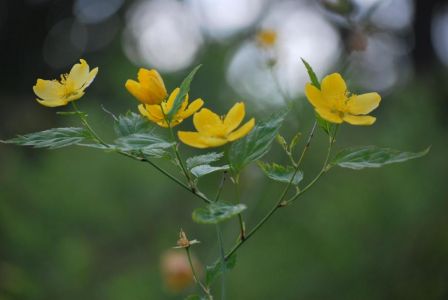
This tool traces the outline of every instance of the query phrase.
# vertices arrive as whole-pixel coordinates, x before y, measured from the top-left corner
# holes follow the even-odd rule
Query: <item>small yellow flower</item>
[[[339,124],[345,121],[346,122],[353,125],[371,125],[375,122],[376,118],[368,115],[367,114],[377,108],[381,100],[379,93],[367,93],[359,95],[352,94],[348,91],[344,80],[339,73],[334,73],[325,77],[322,81],[320,90],[310,83],[307,83],[305,87],[305,94],[309,101],[314,107],[315,111],[324,119],[330,122]]]
[[[266,29],[258,32],[256,36],[256,39],[259,45],[266,48],[270,48],[270,47],[274,46],[277,40],[277,33],[273,30]]]
[[[255,119],[253,118],[238,129],[236,129],[241,123],[245,115],[245,108],[244,103],[240,102],[235,104],[229,111],[225,117],[221,117],[208,109],[204,108],[193,116],[193,122],[197,132],[191,132],[179,131],[178,134],[179,139],[184,143],[195,148],[202,148],[217,147],[241,138],[249,133],[255,125]]]
[[[175,99],[179,92],[179,88],[176,88],[170,95],[167,101],[163,101],[159,104],[155,104],[151,105],[147,104],[140,104],[138,108],[141,114],[146,117],[151,121],[157,124],[162,127],[173,127],[177,125],[197,111],[202,107],[204,103],[202,99],[197,99],[193,101],[189,106],[188,103],[188,93],[185,97],[183,102],[181,106],[170,122],[169,126],[165,119],[165,116],[168,115],[173,106]]]
[[[84,94],[84,90],[91,84],[98,72],[98,68],[97,67],[90,71],[89,66],[85,60],[80,59],[80,63],[75,65],[71,68],[70,73],[61,75],[60,81],[56,80],[48,80],[38,79],[33,88],[34,93],[40,98],[35,99],[41,104],[48,107],[54,107],[66,105],[71,101],[81,98]]]
[[[126,80],[125,86],[129,92],[141,102],[145,104],[160,104],[168,95],[162,78],[158,72],[154,69],[150,70],[140,68],[138,72],[138,82],[133,80]]]

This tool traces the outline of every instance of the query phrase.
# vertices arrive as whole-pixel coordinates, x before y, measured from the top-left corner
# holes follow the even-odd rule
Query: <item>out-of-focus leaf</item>
[[[272,180],[285,183],[289,183],[295,172],[295,168],[291,166],[284,167],[275,163],[270,164],[259,161],[258,164],[263,171],[266,176]],[[297,171],[292,182],[293,185],[298,185],[303,178],[303,174],[301,171]]]
[[[359,147],[348,148],[341,151],[334,157],[329,166],[337,165],[344,168],[348,168],[357,170],[365,168],[377,168],[389,164],[403,162],[413,159],[419,158],[427,154],[431,148],[428,148],[420,152],[404,152],[397,150],[386,148],[381,148],[374,146],[365,146]]]
[[[180,85],[179,92],[174,101],[173,105],[171,109],[168,113],[166,117],[168,120],[172,120],[173,117],[177,112],[181,106],[183,100],[188,93],[190,88],[190,85],[193,79],[195,74],[201,66],[202,65],[198,65],[190,72]]]
[[[83,128],[71,127],[66,127],[64,128],[55,128],[39,132],[32,133],[18,136],[18,137],[4,141],[0,141],[3,143],[13,144],[25,146],[31,146],[37,148],[44,148],[55,149],[77,144],[87,139],[91,139],[90,133]]]
[[[213,152],[202,155],[200,155],[188,158],[186,161],[187,169],[191,169],[197,166],[211,163],[217,161],[222,158],[224,154],[222,152],[216,153],[218,152]]]
[[[261,158],[270,150],[271,145],[277,134],[286,116],[287,111],[283,111],[273,115],[266,121],[259,122],[250,133],[243,138],[233,143],[229,150],[229,159],[232,170],[238,173],[248,164]]]
[[[208,165],[200,165],[192,168],[190,171],[194,176],[198,178],[211,173],[224,170],[228,170],[229,169],[229,165],[217,166],[213,166],[206,164]]]
[[[216,202],[218,203],[213,203],[206,206],[207,207],[198,208],[193,211],[192,217],[195,222],[203,224],[216,224],[229,219],[236,216],[247,208],[244,204],[238,204],[234,205],[222,202]]]
[[[125,115],[119,115],[115,123],[114,127],[116,134],[120,137],[126,136],[139,133],[147,133],[152,131],[153,127],[148,120],[140,115],[133,112],[129,112]]]
[[[286,151],[288,151],[287,143],[285,139],[282,135],[278,134],[276,136],[276,140],[282,148]]]
[[[297,145],[302,135],[301,131],[300,133],[299,131],[293,138],[290,143],[289,148],[289,152],[291,152],[292,153],[294,149]]]
[[[213,283],[213,281],[219,277],[222,273],[222,269],[223,271],[221,260],[218,261],[212,265],[208,266],[206,266],[206,285],[209,286]],[[226,260],[225,265],[226,270],[229,270],[233,268],[236,264],[236,254],[233,254]]]

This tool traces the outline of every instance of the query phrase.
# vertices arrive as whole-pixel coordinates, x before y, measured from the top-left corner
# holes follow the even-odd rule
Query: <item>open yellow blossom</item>
[[[221,117],[208,109],[204,108],[193,116],[193,122],[197,132],[191,132],[179,131],[178,134],[179,139],[184,143],[195,148],[204,148],[217,147],[241,138],[249,133],[255,125],[255,119],[253,118],[239,128],[237,128],[243,120],[245,115],[245,104],[241,102],[235,104],[229,111],[226,116]]]
[[[274,46],[277,40],[277,34],[275,31],[267,29],[257,32],[256,39],[259,45],[266,48],[270,48],[270,47]]]
[[[371,125],[375,122],[376,118],[367,114],[377,108],[381,100],[379,93],[367,93],[359,95],[352,94],[348,91],[344,80],[339,73],[334,73],[325,77],[322,81],[320,90],[309,82],[305,87],[305,94],[309,101],[314,107],[315,111],[324,119],[332,123],[338,123],[346,122],[353,125]]]
[[[159,104],[155,104],[151,105],[147,104],[140,104],[138,108],[141,114],[146,117],[151,121],[157,124],[162,127],[169,127],[165,119],[165,116],[168,115],[172,108],[175,100],[179,92],[179,88],[176,88],[170,95],[167,101],[163,101]],[[188,93],[184,99],[181,106],[177,112],[173,117],[169,125],[173,127],[177,125],[197,111],[202,107],[204,103],[202,99],[197,99],[193,101],[189,106],[188,103]]]
[[[87,63],[84,59],[80,59],[80,63],[73,66],[68,74],[62,74],[60,80],[48,80],[38,79],[33,88],[34,93],[40,98],[35,99],[41,104],[48,107],[54,107],[66,105],[71,101],[77,100],[83,96],[85,90],[92,82],[98,73],[98,69],[97,67],[90,71],[89,65]]]
[[[168,95],[162,78],[158,72],[154,69],[150,70],[140,68],[137,75],[138,81],[130,80],[126,80],[125,86],[129,92],[141,102],[145,104],[160,104]]]

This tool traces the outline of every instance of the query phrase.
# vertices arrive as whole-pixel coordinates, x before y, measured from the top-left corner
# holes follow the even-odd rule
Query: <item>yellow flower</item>
[[[276,32],[272,30],[266,29],[267,30],[262,30],[257,33],[256,38],[257,41],[260,46],[267,48],[274,46],[277,40],[277,34]]]
[[[146,117],[151,121],[157,124],[162,127],[169,127],[165,119],[165,116],[168,115],[173,106],[175,99],[179,92],[179,88],[176,88],[170,95],[168,101],[163,101],[159,104],[155,104],[151,105],[147,104],[140,104],[138,108],[141,114]],[[184,99],[181,106],[177,112],[173,117],[169,125],[173,127],[177,125],[197,111],[202,107],[204,103],[202,99],[197,99],[193,101],[189,106],[188,103],[188,93]]]
[[[368,115],[367,114],[377,108],[381,100],[379,93],[369,93],[358,95],[352,94],[348,91],[344,80],[339,73],[334,73],[325,77],[322,81],[320,90],[310,83],[307,83],[305,87],[305,94],[309,101],[314,107],[315,111],[324,119],[332,123],[338,123],[346,122],[353,125],[371,125],[375,122],[376,118]]]
[[[221,117],[209,110],[205,108],[193,115],[193,122],[197,132],[189,132],[179,131],[178,134],[179,139],[184,143],[195,148],[202,148],[217,147],[241,138],[249,133],[255,125],[255,119],[253,118],[238,129],[236,129],[241,123],[245,115],[245,108],[244,103],[240,102],[235,104],[229,111],[225,117]]]
[[[33,88],[34,93],[40,98],[35,99],[41,104],[48,107],[54,107],[66,105],[71,101],[81,98],[84,94],[84,90],[91,84],[98,72],[98,68],[97,67],[90,71],[89,66],[84,59],[80,59],[80,63],[75,65],[71,68],[70,73],[61,75],[60,81],[56,80],[48,80],[38,79]]]
[[[154,69],[150,70],[140,68],[138,72],[138,82],[133,80],[126,80],[125,86],[129,92],[141,102],[145,104],[160,104],[168,95],[162,78],[158,72]]]

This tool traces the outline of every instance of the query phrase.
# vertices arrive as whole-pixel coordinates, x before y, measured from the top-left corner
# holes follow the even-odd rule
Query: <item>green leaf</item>
[[[145,133],[150,132],[153,128],[149,121],[140,115],[133,112],[129,112],[125,115],[119,115],[115,123],[114,127],[116,134],[120,137],[126,136],[138,133]]]
[[[301,131],[300,133],[299,131],[293,138],[290,143],[289,146],[289,152],[292,153],[294,149],[297,145],[302,135]]]
[[[276,136],[276,140],[281,147],[286,151],[288,151],[287,143],[285,139],[282,135],[278,134]]]
[[[291,166],[284,167],[275,163],[270,164],[259,161],[258,164],[263,171],[267,177],[275,181],[286,183],[289,183],[295,172],[295,168]],[[298,185],[303,178],[303,174],[301,171],[297,171],[292,182],[293,185]]]
[[[115,140],[115,147],[122,151],[129,152],[136,151],[141,152],[147,156],[158,158],[163,157],[170,157],[169,151],[165,150],[172,147],[174,143],[167,142],[162,138],[154,134],[150,133],[137,133],[121,137]]]
[[[91,139],[90,133],[83,128],[71,127],[67,127],[65,128],[55,128],[39,132],[32,133],[19,136],[15,138],[4,141],[0,141],[3,143],[20,145],[25,146],[31,146],[37,148],[44,148],[55,149],[77,144],[81,142],[86,139]]]
[[[317,76],[316,75],[310,64],[302,58],[301,59],[305,67],[309,76],[311,82],[314,86],[320,90],[320,83]]]
[[[357,170],[365,168],[377,168],[389,164],[402,162],[413,159],[419,158],[429,153],[430,147],[420,152],[404,152],[397,150],[385,148],[381,148],[374,146],[366,146],[362,147],[358,147],[348,148],[341,151],[334,157],[329,166],[337,165],[344,168],[348,168]]]
[[[183,100],[188,93],[190,88],[190,85],[193,79],[195,74],[201,66],[200,64],[193,69],[183,81],[180,86],[179,92],[174,101],[173,105],[171,109],[168,113],[166,117],[169,121],[171,121],[173,117],[177,112],[181,106]]]
[[[224,154],[222,152],[218,153],[216,152],[207,153],[207,154],[191,157],[186,160],[186,164],[188,169],[191,169],[197,166],[211,163],[217,161],[222,158]]]
[[[222,274],[222,267],[221,260],[218,261],[212,265],[208,266],[206,266],[206,281],[205,281],[207,286],[210,286],[213,282],[215,280]],[[233,254],[226,260],[225,265],[226,270],[228,270],[233,269],[236,264],[236,254]]]
[[[244,204],[240,204],[234,205],[222,202],[216,202],[218,203],[213,203],[206,206],[202,208],[198,208],[193,211],[192,217],[195,222],[203,224],[216,224],[234,217],[243,211],[247,208]]]
[[[207,164],[205,165],[200,165],[192,168],[190,171],[194,176],[198,178],[211,173],[223,170],[227,170],[229,169],[229,165],[217,166],[212,166]]]
[[[229,150],[229,159],[232,170],[234,170],[236,174],[243,169],[246,165],[263,157],[270,149],[271,145],[275,138],[286,116],[287,111],[283,111],[280,113],[274,114],[266,121],[258,123],[250,133],[243,138],[233,143]]]

